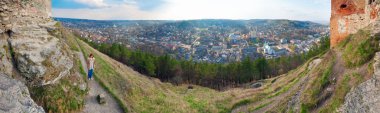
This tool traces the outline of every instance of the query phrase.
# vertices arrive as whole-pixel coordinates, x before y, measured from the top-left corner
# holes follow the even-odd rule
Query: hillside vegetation
[[[370,51],[353,50],[353,54],[346,54],[339,49],[347,49],[346,45],[360,45],[360,43],[376,43],[377,39],[368,35],[362,35],[356,34],[351,36],[362,38],[363,42],[350,40],[346,41],[338,48],[332,49],[323,54],[318,55],[312,58],[299,67],[285,74],[275,77],[245,84],[238,88],[234,88],[223,91],[220,91],[195,85],[182,84],[176,85],[162,82],[158,79],[145,76],[125,65],[102,53],[93,48],[85,42],[76,37],[66,30],[66,33],[70,34],[70,40],[76,42],[72,48],[82,50],[86,57],[92,52],[95,56],[96,60],[95,69],[95,76],[97,81],[115,97],[126,112],[140,112],[144,113],[159,112],[176,112],[180,113],[195,112],[210,112],[214,113],[219,112],[311,112],[324,112],[335,111],[343,104],[345,95],[349,92],[351,88],[355,87],[362,82],[368,79],[373,72],[371,60],[374,53],[378,50],[378,46],[362,47],[366,50],[374,50]],[[347,55],[362,55],[369,56],[360,63],[356,65],[356,69],[348,66],[344,57],[352,57]],[[261,84],[261,87],[254,88],[252,84]]]
[[[216,106],[216,104],[230,96],[226,96],[230,93],[220,93],[216,91],[211,89],[194,86],[196,90],[192,90],[188,91],[186,85],[180,86],[174,86],[168,83],[162,83],[155,79],[146,77],[138,73],[118,62],[99,52],[92,48],[82,41],[78,40],[84,53],[87,55],[90,53],[94,54],[97,61],[95,69],[95,76],[103,85],[107,89],[119,99],[121,104],[135,112],[191,112],[189,111],[198,112],[217,112],[222,110],[227,109],[225,105]]]
[[[84,106],[84,98],[89,90],[86,87],[86,83],[84,80],[86,74],[83,69],[80,65],[80,60],[75,58],[79,56],[74,55],[72,59],[73,59],[74,63],[73,67],[70,71],[69,75],[63,77],[58,83],[50,85],[40,86],[29,86],[31,96],[37,103],[43,107],[46,112],[51,113],[58,113],[77,112],[81,110]],[[59,23],[54,26],[58,28],[57,29],[50,31],[49,34],[56,37],[65,43],[64,47],[65,51],[69,51],[71,53],[78,51],[78,46],[74,42],[75,40],[69,32],[65,32],[63,27],[62,29]],[[44,65],[51,67],[52,64],[44,62]],[[55,70],[50,70],[53,72],[58,72]]]
[[[287,74],[275,78],[259,81],[262,83],[262,87],[258,88],[250,88],[247,83],[247,87],[236,88],[225,91],[218,91],[213,89],[192,85],[193,89],[189,89],[188,85],[184,84],[177,86],[167,83],[162,83],[159,79],[151,78],[145,76],[101,53],[94,49],[83,41],[76,39],[80,45],[79,47],[84,53],[86,55],[93,53],[96,59],[95,70],[95,76],[100,83],[112,94],[116,97],[119,102],[127,111],[140,112],[230,112],[234,109],[254,103],[259,102],[260,99],[275,99],[290,91],[302,78],[299,78],[299,75],[304,72],[302,70],[306,69],[310,61],[303,66]],[[263,108],[268,105],[277,104],[277,102],[269,102],[253,108],[258,109]],[[302,74],[301,77],[306,75],[307,74]]]
[[[250,88],[248,83],[246,87],[230,89],[225,91],[219,91],[207,88],[196,86],[192,89],[188,89],[188,85],[182,85],[176,86],[169,83],[162,83],[157,79],[144,76],[124,65],[101,53],[92,48],[83,41],[78,40],[86,54],[94,52],[98,62],[96,66],[97,70],[96,75],[115,95],[122,102],[123,102],[130,111],[139,112],[249,112],[262,112],[266,111],[281,112],[309,112],[313,111],[324,112],[335,111],[343,104],[345,95],[354,87],[366,80],[371,76],[373,72],[370,61],[375,53],[378,49],[377,45],[368,46],[364,44],[375,44],[377,39],[368,35],[362,35],[360,31],[358,34],[351,35],[354,39],[361,38],[361,41],[353,40],[346,41],[338,48],[330,50],[326,53],[308,60],[304,65],[283,75],[269,79],[262,80],[253,83],[262,83],[262,87],[256,88]],[[357,58],[363,58],[366,60],[360,60],[355,69],[350,68],[347,64],[346,57]],[[353,50],[352,54],[348,54],[343,51],[341,53],[339,49],[350,49],[349,45],[362,45],[364,49]],[[359,56],[355,57],[346,55],[363,55],[367,57]]]
[[[94,101],[96,106],[90,106],[91,112],[104,112],[99,110],[105,107],[111,109],[115,108],[117,112],[148,113],[243,113],[251,112],[258,113],[294,113],[330,113],[341,112],[376,113],[380,112],[380,44],[380,21],[376,20],[372,25],[353,34],[331,49],[328,38],[323,39],[321,45],[304,54],[268,60],[263,58],[252,61],[247,59],[241,62],[226,64],[198,63],[173,59],[168,56],[158,56],[138,51],[132,51],[119,44],[108,45],[89,42],[78,37],[69,30],[51,20],[51,0],[11,0],[5,2],[1,1],[1,22],[0,49],[0,112],[18,112],[78,113],[87,112],[88,102]],[[333,13],[331,29],[333,37],[335,30],[340,33],[341,27],[350,32],[357,32],[345,28],[354,22],[354,27],[363,27],[355,23],[367,22],[367,18],[357,18],[357,10],[367,9],[363,13],[370,11],[371,22],[373,14],[378,20],[378,1],[369,0],[369,8],[356,7],[358,2],[352,0],[347,4],[332,5],[333,12],[336,7],[340,7],[338,13]],[[92,53],[96,59],[95,64],[95,81],[86,80],[85,59]],[[264,23],[290,25],[299,28],[298,32],[304,31],[303,27],[311,27],[315,24],[285,21],[268,21]],[[94,97],[99,94],[106,94],[106,105],[97,103]],[[193,24],[182,22],[174,22],[184,31]],[[342,25],[339,17],[338,24],[334,24],[335,15],[343,17],[348,25]],[[207,23],[218,24],[218,21],[208,20]],[[263,20],[248,20],[254,24]],[[91,83],[96,83],[97,88],[91,87]],[[200,25],[209,26],[205,23],[195,22]],[[352,11],[356,13],[350,14],[353,18],[346,15]],[[101,89],[102,93],[92,91]],[[334,40],[334,36],[331,41],[336,45]],[[106,109],[106,113],[113,111]]]
[[[325,52],[329,49],[329,38],[327,37],[321,39],[320,45],[315,45],[309,52],[297,55],[279,57],[281,58],[271,59],[259,58],[255,60],[246,59],[241,62],[237,62],[226,64],[204,63],[198,63],[191,61],[181,60],[177,60],[167,55],[159,56],[144,52],[131,50],[121,44],[101,44],[89,41],[90,40],[83,39],[84,41],[99,51],[108,55],[114,59],[132,67],[135,70],[148,76],[158,78],[163,81],[168,81],[175,84],[184,84],[182,83],[195,84],[221,90],[225,89],[227,87],[234,87],[244,83],[270,78],[287,72],[298,67],[311,58]]]

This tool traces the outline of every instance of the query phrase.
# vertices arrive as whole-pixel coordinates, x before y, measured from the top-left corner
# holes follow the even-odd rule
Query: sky
[[[319,22],[329,22],[331,6],[330,7],[331,0],[52,0],[53,10],[53,16],[56,17],[88,19],[103,20],[181,20],[204,19],[282,19],[299,20]]]

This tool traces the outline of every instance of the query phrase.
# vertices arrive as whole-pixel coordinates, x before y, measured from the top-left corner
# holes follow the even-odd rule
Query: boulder
[[[83,83],[79,85],[79,89],[83,91],[86,91],[87,87],[86,83]]]
[[[64,76],[69,74],[69,70],[73,67],[73,62],[69,55],[68,51],[64,50],[64,44],[57,38],[49,35],[46,29],[41,28],[37,27],[27,27],[25,28],[19,28],[18,33],[14,33],[10,40],[11,46],[14,52],[14,57],[17,64],[17,68],[23,76],[31,80],[36,81],[37,85],[45,85],[52,84],[56,82]],[[40,77],[43,80],[38,81]]]
[[[258,88],[259,88],[264,84],[261,82],[257,82],[252,84],[251,83],[251,88],[255,88],[253,89]]]
[[[8,77],[8,75],[2,74],[0,72],[0,113],[44,113],[44,111],[42,107],[37,105],[31,98],[27,87],[22,83],[18,81]]]
[[[100,94],[97,96],[97,100],[99,104],[105,104],[106,102],[105,95],[104,94]]]

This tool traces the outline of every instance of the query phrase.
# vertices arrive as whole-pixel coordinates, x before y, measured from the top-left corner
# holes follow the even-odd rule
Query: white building
[[[264,43],[264,48],[263,46],[264,50],[264,54],[268,54],[271,55],[275,54],[275,52],[273,48],[266,43]]]

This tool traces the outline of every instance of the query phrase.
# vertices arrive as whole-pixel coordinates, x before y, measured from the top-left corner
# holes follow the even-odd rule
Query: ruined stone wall
[[[38,22],[44,20],[50,19],[51,15],[51,1],[49,0],[0,0],[0,18],[1,16],[0,25],[0,33],[4,32],[11,29],[18,24],[18,25],[27,23],[26,22],[24,18],[28,18],[32,21],[34,21]]]
[[[380,0],[332,0],[332,11],[330,23],[331,22],[330,26],[331,28],[331,43],[332,47],[336,46],[337,44],[346,38],[349,34],[356,33],[358,30],[363,28],[376,21],[379,17],[380,13],[379,14],[380,6]]]
[[[51,0],[0,0],[0,42],[2,46],[0,50],[0,68],[2,68],[1,73],[10,74],[8,73],[16,72],[24,77],[31,83],[38,85],[42,85],[53,84],[63,77],[70,74],[70,70],[73,66],[73,61],[71,57],[70,51],[67,50],[67,46],[63,40],[51,35],[51,33],[55,31],[56,22],[51,18]]]

